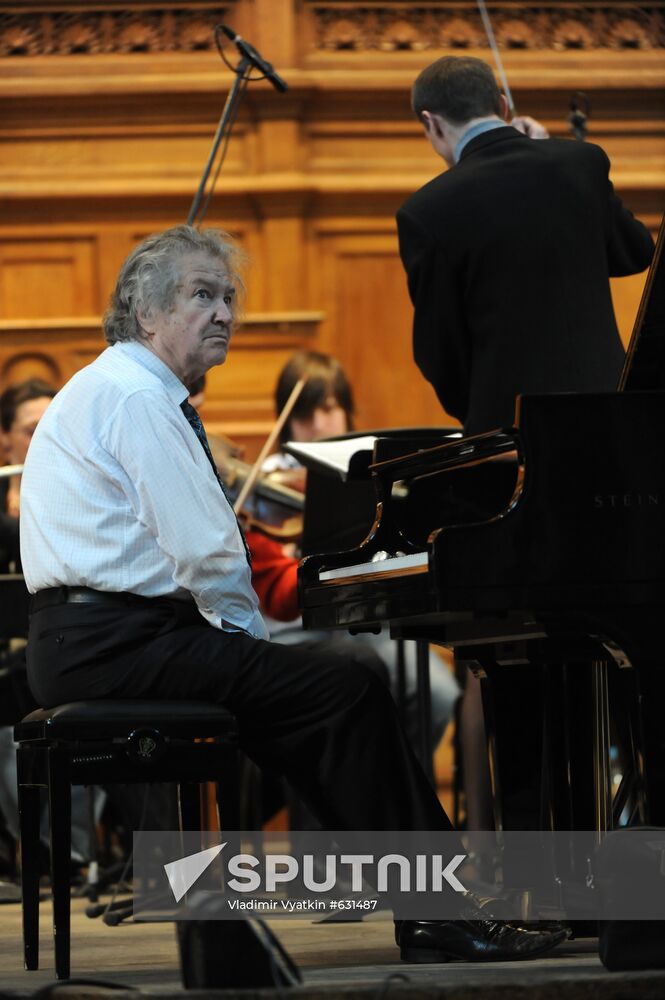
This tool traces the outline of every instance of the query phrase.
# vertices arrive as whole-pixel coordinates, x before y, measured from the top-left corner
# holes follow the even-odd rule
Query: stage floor
[[[532,962],[477,965],[462,963],[413,966],[401,962],[393,941],[393,924],[386,914],[378,914],[360,923],[327,924],[293,919],[271,920],[271,926],[301,971],[305,984],[294,990],[282,990],[281,996],[357,1000],[392,997],[426,998],[437,996],[451,1000],[499,1000],[570,1000],[598,998],[602,1000],[661,1000],[665,995],[665,972],[608,973],[598,960],[596,939],[564,942],[550,957]],[[130,922],[111,928],[84,915],[86,900],[74,900],[72,920],[72,977],[106,981],[158,997],[183,996],[174,926],[169,924],[134,924]],[[40,971],[27,973],[22,969],[21,914],[19,904],[0,905],[0,996],[27,996],[54,981],[50,904],[46,901],[41,909]],[[90,997],[90,990],[73,985],[61,993],[69,1000]],[[247,1000],[259,991],[247,990],[237,994]],[[275,991],[261,991],[262,997],[281,995]],[[108,996],[120,1000],[122,992],[113,990]],[[238,991],[217,993],[229,998]]]

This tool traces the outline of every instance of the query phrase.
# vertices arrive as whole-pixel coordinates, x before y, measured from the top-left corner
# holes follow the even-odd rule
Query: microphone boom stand
[[[191,205],[187,221],[187,225],[194,225],[197,216],[204,196],[206,185],[216,158],[219,147],[229,123],[234,117],[235,107],[238,101],[241,87],[247,71],[251,65],[250,60],[243,56],[235,69],[235,79],[226,101],[214,138],[210,154],[202,175],[200,183]]]

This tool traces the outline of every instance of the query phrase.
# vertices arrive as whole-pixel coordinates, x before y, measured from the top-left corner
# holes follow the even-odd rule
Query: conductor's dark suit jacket
[[[459,163],[421,188],[397,212],[400,248],[414,307],[414,358],[448,412],[459,419],[469,435],[514,423],[515,397],[524,392],[601,391],[615,389],[624,355],[612,307],[608,277],[640,272],[648,266],[654,246],[650,234],[619,201],[609,180],[609,159],[596,145],[569,140],[532,140],[507,125],[477,136],[463,149]]]

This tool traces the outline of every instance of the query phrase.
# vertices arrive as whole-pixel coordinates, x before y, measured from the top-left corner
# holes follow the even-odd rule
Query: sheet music
[[[285,446],[286,451],[300,459],[306,467],[313,461],[325,467],[335,471],[345,480],[348,473],[350,462],[353,455],[360,451],[373,451],[374,444],[377,438],[374,434],[333,441],[303,442],[287,442]]]

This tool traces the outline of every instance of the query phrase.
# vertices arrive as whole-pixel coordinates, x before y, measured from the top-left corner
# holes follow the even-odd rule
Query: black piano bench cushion
[[[144,726],[159,730],[164,737],[199,738],[222,736],[228,739],[236,734],[237,728],[234,716],[225,708],[204,702],[101,699],[75,702],[33,711],[14,727],[14,737],[18,742],[40,739],[84,739],[97,740],[123,736],[133,729]]]

